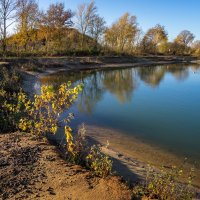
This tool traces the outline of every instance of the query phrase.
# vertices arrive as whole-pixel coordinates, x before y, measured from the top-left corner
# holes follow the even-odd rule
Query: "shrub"
[[[69,81],[68,84],[61,84],[57,91],[51,86],[41,86],[41,95],[35,95],[32,102],[28,99],[24,93],[20,93],[18,98],[19,104],[23,104],[25,110],[28,115],[20,119],[19,127],[22,131],[26,131],[30,132],[35,135],[40,136],[46,136],[47,133],[55,134],[59,126],[63,123],[65,123],[65,132],[67,144],[68,151],[73,153],[73,146],[74,146],[73,142],[72,129],[68,125],[72,118],[73,118],[73,114],[69,113],[67,117],[63,119],[60,119],[60,115],[66,110],[68,110],[77,97],[79,92],[80,92],[82,88],[81,84],[75,87],[71,87],[71,83]]]
[[[192,199],[195,195],[194,196],[194,191],[191,186],[192,181],[194,177],[193,174],[193,168],[188,175],[188,181],[186,184],[180,183],[178,183],[178,179],[179,181],[183,175],[183,170],[174,166],[169,169],[162,168],[161,172],[157,172],[150,166],[149,166],[147,171],[146,182],[142,185],[136,185],[134,188],[134,193],[137,197],[137,195],[142,196],[146,196],[150,199],[171,200],[187,200]]]
[[[20,91],[20,83],[21,79],[20,76],[14,68],[9,68],[3,67],[0,72],[0,129],[2,133],[5,132],[16,131],[18,126],[19,120],[21,116],[19,112],[20,108],[20,106],[18,103],[18,94]]]
[[[87,160],[87,165],[94,173],[96,175],[103,178],[111,174],[112,168],[112,162],[107,155],[103,154],[101,150],[99,145],[93,145],[90,150],[89,153],[86,158]]]
[[[76,137],[74,137],[73,144],[73,151],[71,152],[67,152],[67,157],[69,161],[76,164],[85,165],[86,157],[88,153],[89,149],[86,139],[86,130],[84,125],[83,123],[79,129],[78,128],[78,133]]]
[[[7,93],[12,94],[15,92],[19,92],[20,88],[20,83],[21,79],[20,75],[15,68],[11,68],[3,67],[0,71],[0,87],[1,89],[6,91]]]

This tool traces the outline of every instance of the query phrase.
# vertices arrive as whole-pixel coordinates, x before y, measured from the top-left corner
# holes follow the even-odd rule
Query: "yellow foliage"
[[[28,100],[24,93],[20,93],[18,96],[18,105],[24,104],[23,105],[27,115],[25,118],[20,119],[19,128],[23,131],[28,131],[35,135],[40,135],[38,136],[44,135],[47,133],[55,134],[57,132],[59,124],[62,122],[69,123],[74,115],[70,114],[64,119],[60,120],[59,117],[65,110],[69,108],[78,96],[79,93],[82,89],[82,84],[75,87],[71,87],[71,82],[59,86],[58,90],[54,90],[53,86],[49,85],[45,86],[45,85],[41,87],[41,95],[35,95],[33,101]],[[72,130],[67,124],[65,127],[66,140],[68,144],[68,151],[73,154],[73,145],[74,147],[73,141]],[[6,105],[12,110],[12,105]]]

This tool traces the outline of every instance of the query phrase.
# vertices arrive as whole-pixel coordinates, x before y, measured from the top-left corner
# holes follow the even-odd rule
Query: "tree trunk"
[[[4,13],[3,26],[3,43],[2,46],[4,55],[5,54],[7,50],[7,45],[6,41],[7,37],[6,24],[6,17]]]

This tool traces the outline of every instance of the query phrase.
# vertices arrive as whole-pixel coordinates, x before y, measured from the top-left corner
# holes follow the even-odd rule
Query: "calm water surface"
[[[41,80],[41,84],[52,83],[56,85],[65,82],[69,80],[76,84],[80,82],[84,82],[84,89],[76,103],[70,110],[75,113],[75,119],[72,126],[76,126],[83,122],[89,124],[108,127],[123,131],[124,134],[135,136],[179,155],[193,158],[194,159],[200,161],[200,66],[196,65],[187,66],[180,64],[178,65],[171,65],[151,67],[145,67],[126,69],[122,69],[99,71],[91,71],[76,73],[61,73],[54,75],[47,76]]]

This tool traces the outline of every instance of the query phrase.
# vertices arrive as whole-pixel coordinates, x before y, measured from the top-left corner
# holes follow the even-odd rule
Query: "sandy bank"
[[[23,70],[28,72],[36,76],[43,76],[54,73],[62,71],[76,71],[78,72],[84,70],[97,70],[106,69],[123,68],[127,68],[143,66],[157,65],[172,64],[180,63],[189,64],[200,63],[197,57],[169,56],[141,56],[133,57],[135,56],[130,57],[110,56],[102,56],[100,57],[46,57],[38,58],[40,57],[30,58],[0,58],[0,62],[12,66],[17,66]]]
[[[199,163],[194,165],[194,163],[189,161],[185,162],[184,157],[176,155],[172,152],[167,151],[161,148],[156,145],[150,144],[140,139],[133,136],[128,136],[120,131],[114,129],[89,125],[86,125],[87,135],[91,138],[96,142],[100,143],[105,147],[109,142],[109,148],[103,148],[104,152],[114,159],[114,170],[116,170],[119,175],[123,176],[126,180],[133,181],[139,181],[145,178],[147,173],[149,163],[154,169],[154,170],[159,172],[162,166],[167,170],[173,166],[181,167],[184,171],[185,177],[183,176],[182,182],[184,183],[191,168],[195,168],[195,178],[193,184],[200,189],[200,168]]]
[[[87,200],[91,199],[104,200],[112,200],[131,199],[131,193],[127,187],[119,177],[112,176],[105,179],[101,179],[92,175],[89,171],[79,166],[71,165],[61,158],[61,155],[56,147],[46,142],[34,140],[29,134],[14,133],[12,134],[0,135],[0,199],[35,199],[48,200],[53,199],[57,200],[76,199]]]

